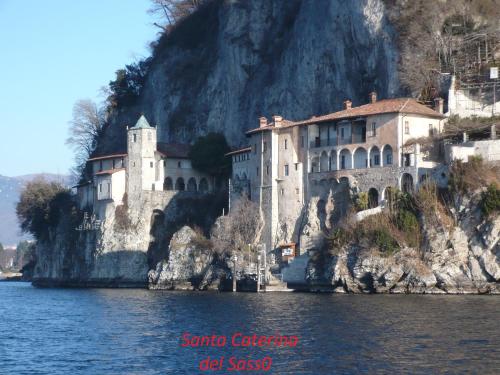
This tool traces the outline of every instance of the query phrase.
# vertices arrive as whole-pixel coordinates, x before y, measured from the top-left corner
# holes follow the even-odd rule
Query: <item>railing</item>
[[[348,137],[343,138],[323,139],[317,139],[310,142],[310,148],[316,148],[332,146],[336,146],[353,144],[366,143],[366,136],[358,134],[355,134]]]

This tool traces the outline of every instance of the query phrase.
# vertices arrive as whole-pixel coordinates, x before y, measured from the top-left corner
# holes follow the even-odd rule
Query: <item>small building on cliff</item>
[[[280,116],[273,116],[272,123],[262,116],[259,121],[259,127],[246,132],[250,146],[227,154],[232,158],[233,168],[231,190],[232,202],[244,191],[252,201],[259,203],[264,221],[264,228],[261,238],[268,250],[278,249],[281,244],[297,244],[297,256],[312,239],[303,235],[302,223],[307,221],[308,207],[313,200],[317,201],[319,216],[329,202],[333,202],[337,215],[341,216],[348,207],[349,194],[343,194],[349,189],[368,193],[371,208],[383,204],[389,187],[396,187],[404,191],[410,191],[429,176],[441,176],[440,165],[431,150],[423,150],[418,142],[411,142],[420,138],[435,135],[443,131],[442,99],[437,100],[435,110],[408,98],[377,100],[377,93],[371,93],[368,104],[354,107],[349,99],[345,101],[343,110],[301,121],[289,121]],[[325,219],[316,218],[325,225]]]
[[[105,203],[114,202],[120,205],[125,194],[129,195],[133,199],[145,191],[186,191],[204,193],[210,192],[213,188],[212,180],[209,176],[194,169],[189,158],[190,145],[185,144],[157,142],[156,127],[152,127],[142,115],[135,125],[127,129],[127,150],[120,153],[93,156],[88,161],[91,166],[91,179],[76,186],[80,207],[82,209],[93,206],[98,203]]]

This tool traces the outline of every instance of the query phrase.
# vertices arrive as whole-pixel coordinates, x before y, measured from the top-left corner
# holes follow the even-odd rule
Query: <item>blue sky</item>
[[[0,175],[13,176],[39,172],[67,173],[73,162],[73,152],[64,144],[67,137],[68,122],[71,118],[73,105],[77,100],[89,98],[100,102],[99,89],[114,78],[114,72],[127,64],[149,55],[147,44],[156,38],[157,28],[152,25],[153,19],[146,13],[150,5],[150,0],[85,0],[81,1],[67,0],[0,0]]]

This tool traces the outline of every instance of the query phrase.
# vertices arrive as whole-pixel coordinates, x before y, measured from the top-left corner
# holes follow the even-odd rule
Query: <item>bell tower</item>
[[[130,197],[139,194],[144,190],[152,190],[155,179],[155,174],[156,166],[155,155],[157,139],[156,128],[150,126],[144,115],[141,115],[135,126],[128,129],[127,140],[128,163],[127,170],[127,178],[128,184],[127,191]]]

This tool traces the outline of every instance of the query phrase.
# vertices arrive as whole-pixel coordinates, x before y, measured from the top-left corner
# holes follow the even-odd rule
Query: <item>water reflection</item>
[[[368,296],[287,293],[277,294],[185,293],[138,290],[84,289],[36,289],[21,283],[0,283],[0,293],[3,309],[0,324],[0,369],[9,373],[30,373],[37,372],[54,374],[81,373],[134,374],[197,373],[197,365],[205,356],[218,357],[259,358],[270,355],[273,359],[272,372],[281,374],[430,373],[497,373],[500,368],[499,310],[500,298],[495,296]],[[185,331],[197,336],[216,334],[230,336],[236,332],[261,335],[298,335],[300,341],[297,347],[232,348],[229,344],[224,348],[180,348],[180,337]]]

